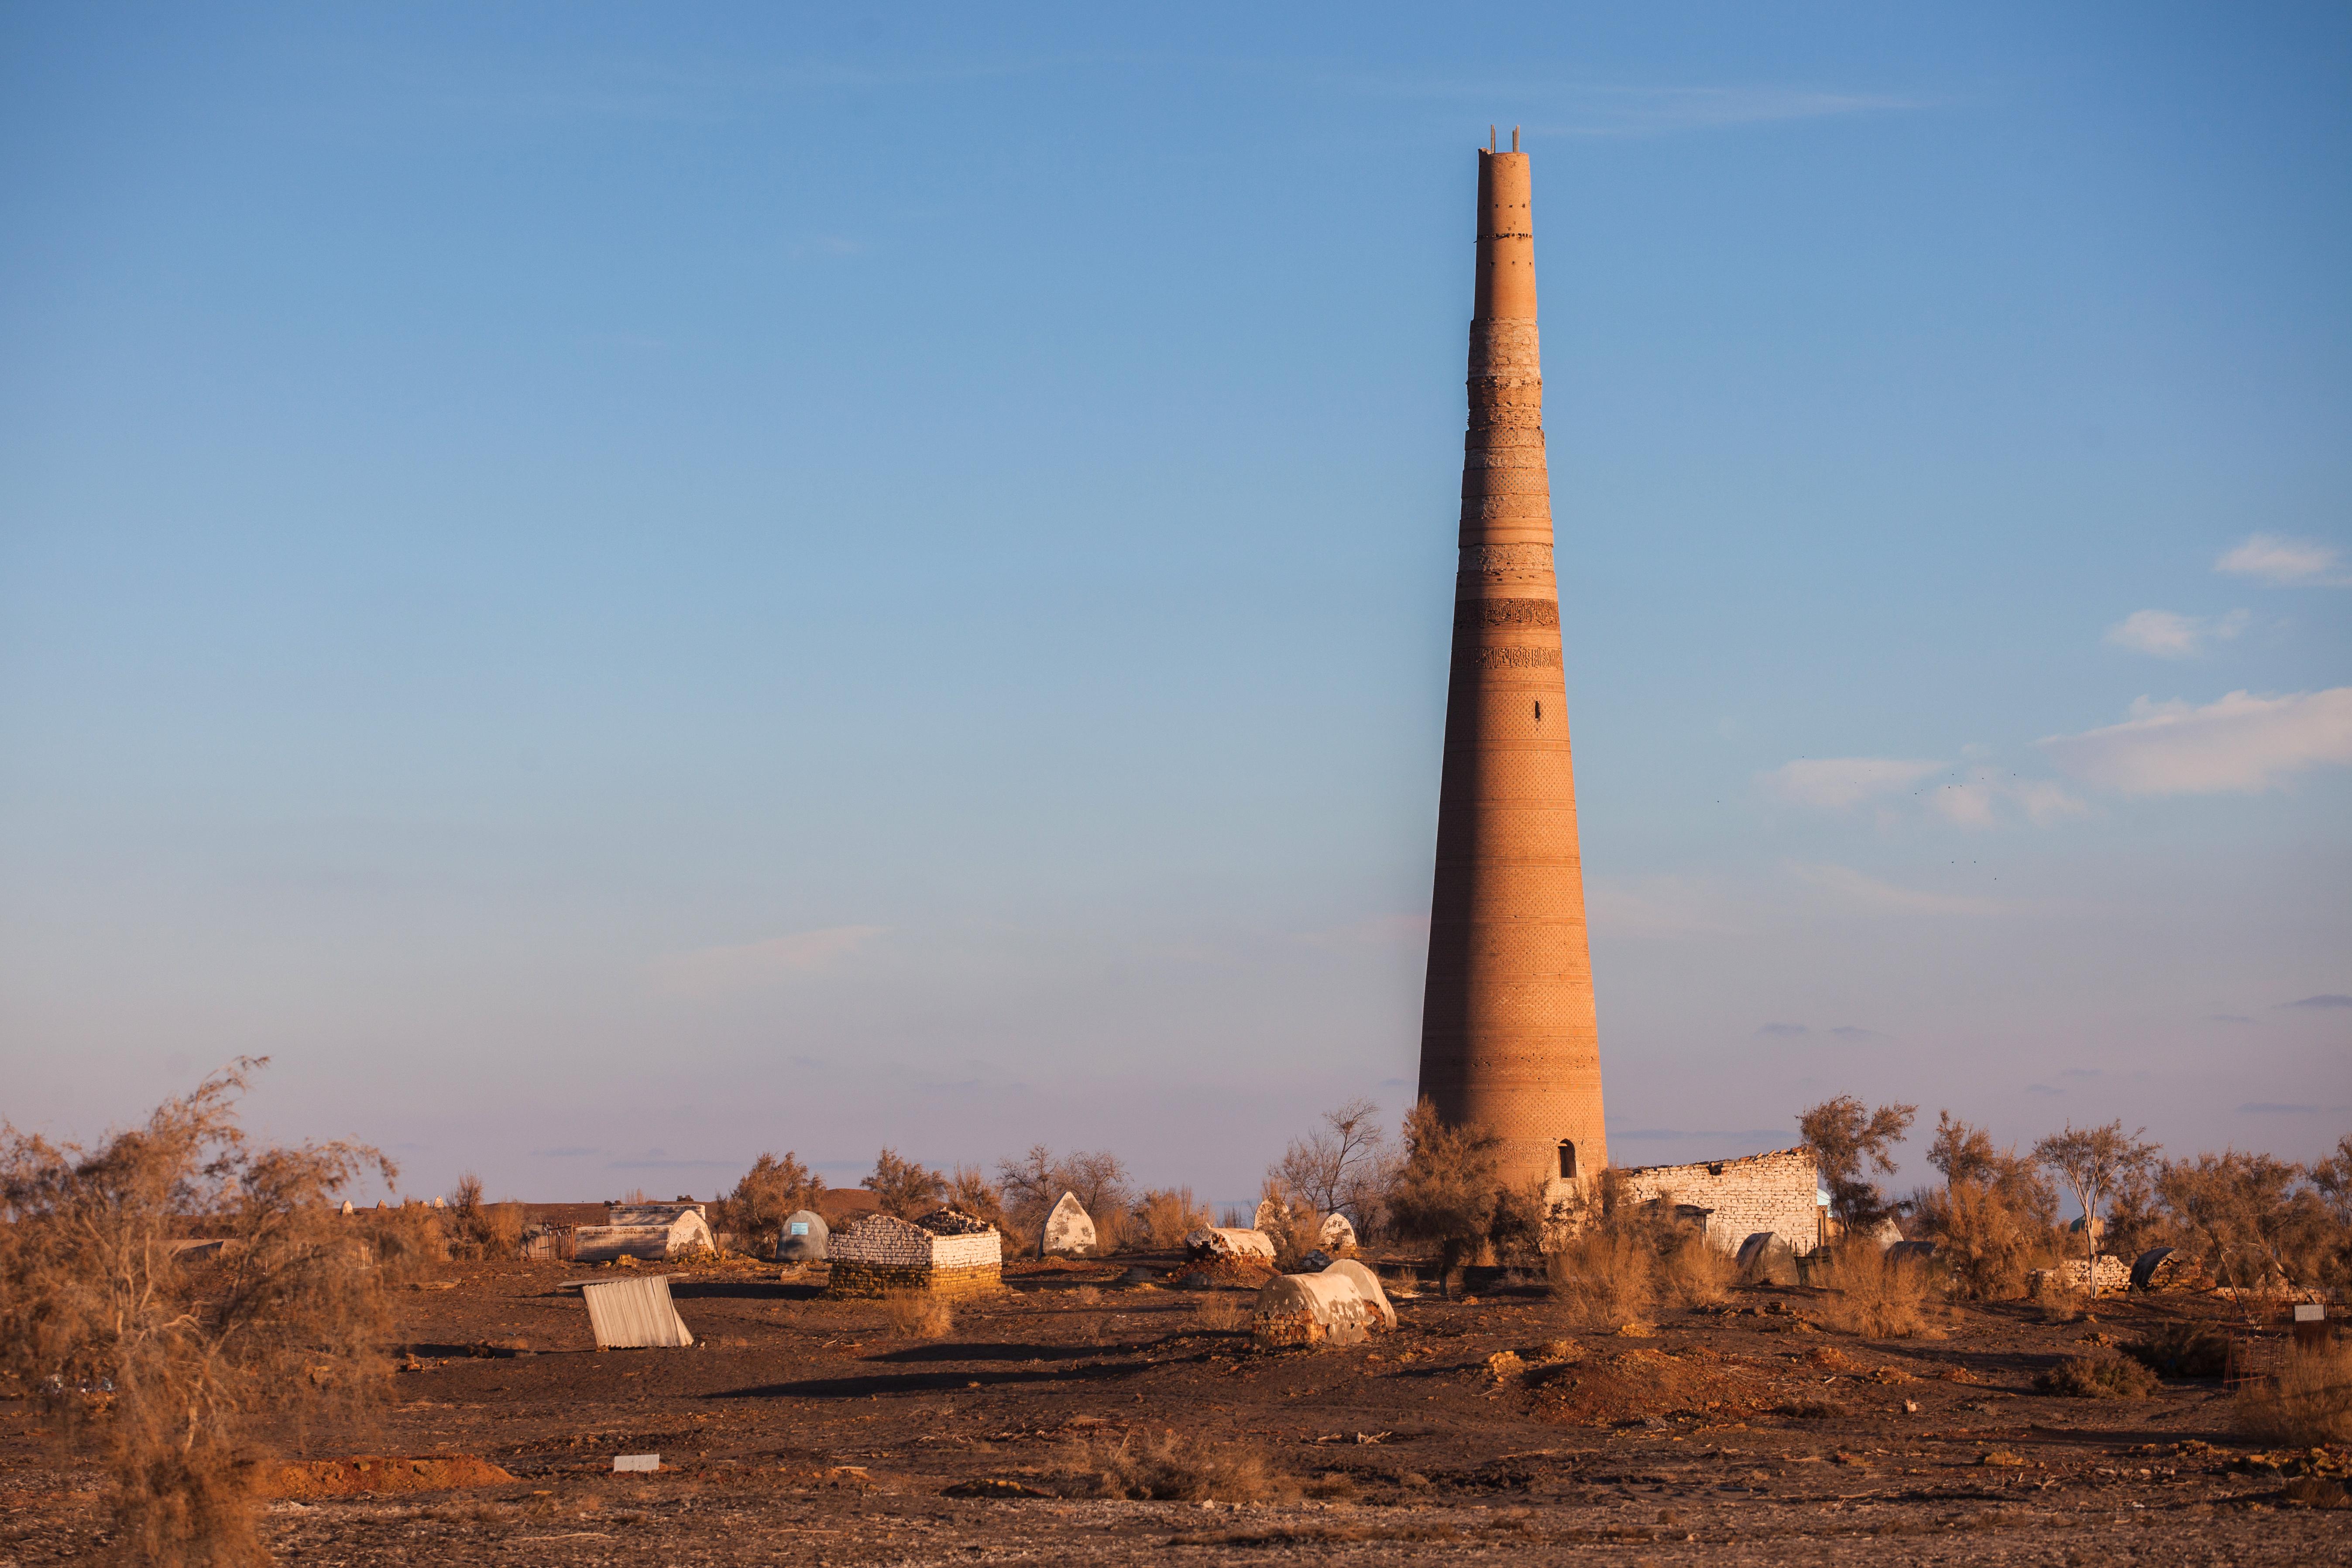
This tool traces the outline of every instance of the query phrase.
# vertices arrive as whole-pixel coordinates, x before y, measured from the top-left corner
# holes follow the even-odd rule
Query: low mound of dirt
[[[1536,1418],[1563,1425],[1604,1425],[1679,1415],[1722,1422],[1738,1421],[1769,1412],[1780,1399],[1769,1379],[1735,1361],[1697,1348],[1675,1354],[1644,1347],[1606,1356],[1592,1356],[1530,1371],[1527,1380],[1532,1394],[1531,1413]]]
[[[278,1468],[267,1489],[273,1498],[301,1500],[372,1493],[424,1492],[514,1483],[516,1478],[497,1465],[473,1456],[409,1458],[366,1456],[292,1463]]]

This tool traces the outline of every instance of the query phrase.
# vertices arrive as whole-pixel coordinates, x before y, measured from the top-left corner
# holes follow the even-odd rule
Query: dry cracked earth
[[[832,1302],[763,1267],[677,1273],[673,1294],[700,1343],[691,1350],[595,1352],[571,1264],[461,1265],[399,1298],[405,1352],[388,1403],[365,1427],[306,1434],[307,1454],[483,1458],[488,1485],[280,1499],[264,1531],[281,1562],[308,1564],[700,1564],[1592,1562],[1789,1565],[1819,1562],[2313,1564],[2352,1562],[2352,1509],[2339,1508],[2345,1450],[2266,1454],[2231,1435],[2229,1397],[2215,1382],[2169,1381],[2147,1400],[2062,1398],[2034,1393],[2034,1373],[2094,1344],[2132,1338],[2152,1317],[2219,1309],[2165,1299],[2102,1303],[2094,1321],[2053,1323],[2028,1305],[1937,1309],[1929,1336],[1876,1342],[1821,1329],[1811,1292],[1769,1287],[1735,1291],[1724,1307],[1667,1313],[1646,1336],[1565,1328],[1539,1289],[1502,1288],[1472,1301],[1402,1298],[1399,1331],[1346,1349],[1255,1354],[1237,1319],[1250,1297],[1120,1285],[1121,1266],[1024,1266],[1001,1299],[963,1307],[942,1340],[898,1335],[879,1304]],[[97,1472],[45,1445],[21,1407],[0,1416],[0,1565],[81,1563],[104,1546]],[[1207,1501],[1104,1496],[1106,1471],[1172,1441],[1183,1465],[1205,1465]],[[615,1454],[659,1453],[657,1474],[614,1475]]]

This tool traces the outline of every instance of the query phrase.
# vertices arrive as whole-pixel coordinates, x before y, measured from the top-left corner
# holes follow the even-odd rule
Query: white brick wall
[[[1817,1166],[1810,1150],[1800,1148],[1723,1161],[1620,1169],[1616,1173],[1622,1200],[1641,1203],[1669,1195],[1674,1203],[1711,1210],[1706,1226],[1708,1241],[1725,1252],[1736,1251],[1749,1234],[1767,1230],[1799,1252],[1810,1252],[1817,1244]]]

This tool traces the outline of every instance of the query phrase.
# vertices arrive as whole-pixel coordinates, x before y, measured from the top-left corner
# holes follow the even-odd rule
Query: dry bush
[[[1195,1303],[1193,1317],[1196,1327],[1202,1331],[1214,1332],[1232,1332],[1247,1327],[1252,1310],[1234,1295],[1217,1290],[1205,1296]]]
[[[1953,1178],[1943,1191],[1921,1190],[1911,1202],[1918,1229],[1937,1243],[1938,1260],[1945,1268],[1952,1295],[1967,1300],[2012,1300],[2024,1294],[2030,1271],[2053,1262],[2046,1225],[1998,1185],[1963,1176]]]
[[[1922,1308],[1926,1292],[1925,1269],[1916,1263],[1894,1263],[1875,1244],[1857,1239],[1832,1249],[1812,1268],[1813,1283],[1830,1293],[1821,1301],[1817,1317],[1826,1327],[1871,1338],[1908,1338],[1920,1332],[1925,1326]]]
[[[715,1226],[734,1232],[747,1247],[772,1247],[786,1219],[803,1209],[814,1210],[824,1184],[790,1150],[781,1156],[764,1151],[718,1206]]]
[[[1401,1238],[1437,1244],[1441,1280],[1450,1292],[1462,1265],[1486,1241],[1503,1190],[1497,1169],[1500,1140],[1483,1128],[1448,1126],[1429,1100],[1417,1102],[1403,1122],[1404,1158],[1396,1166],[1381,1202],[1389,1228]]]
[[[2179,1320],[2153,1324],[2140,1339],[2122,1346],[2124,1352],[2158,1373],[2189,1378],[2220,1378],[2227,1373],[2230,1346],[2227,1333],[2212,1326],[2192,1320]]]
[[[248,1143],[236,1123],[236,1099],[261,1061],[247,1059],[158,1109],[144,1125],[89,1149],[0,1129],[0,1367],[31,1394],[35,1406],[68,1439],[92,1443],[106,1462],[116,1555],[128,1563],[243,1566],[269,1560],[255,1531],[267,1427],[369,1399],[380,1386],[384,1364],[374,1348],[386,1329],[380,1275],[335,1209],[336,1197],[370,1170],[391,1181],[394,1169],[374,1151],[346,1142],[269,1148]],[[233,1244],[203,1262],[173,1262],[170,1242],[191,1234],[226,1237]]]
[[[440,1221],[449,1256],[468,1259],[514,1257],[521,1238],[523,1205],[511,1202],[487,1204],[482,1201],[483,1186],[478,1174],[469,1172],[462,1174],[447,1200],[448,1206]]]
[[[953,1312],[949,1302],[935,1294],[924,1291],[897,1291],[887,1294],[882,1300],[886,1320],[893,1332],[908,1339],[935,1340],[945,1338],[953,1329]]]
[[[1712,1304],[1723,1300],[1740,1272],[1735,1258],[1712,1245],[1701,1233],[1688,1232],[1661,1255],[1658,1278],[1661,1298],[1675,1305],[1688,1307]]]
[[[949,1207],[995,1226],[1003,1238],[1007,1257],[1026,1252],[1034,1246],[1035,1237],[1021,1228],[1008,1212],[1001,1188],[978,1166],[958,1165],[950,1177],[947,1202]]]
[[[879,1152],[875,1171],[859,1184],[875,1194],[879,1211],[911,1221],[937,1210],[944,1203],[948,1189],[948,1179],[940,1173],[899,1157],[887,1146]]]
[[[1168,1431],[1154,1438],[1131,1432],[1114,1447],[1083,1451],[1076,1468],[1091,1476],[1099,1496],[1150,1500],[1247,1502],[1296,1499],[1301,1488],[1296,1479],[1279,1470],[1265,1452],[1244,1445],[1215,1445]]]
[[[1191,1188],[1148,1190],[1135,1205],[1129,1238],[1139,1246],[1153,1250],[1169,1250],[1180,1247],[1191,1230],[1210,1226],[1213,1221],[1209,1210],[1197,1202]]]
[[[2278,1377],[2253,1381],[2241,1386],[2234,1399],[2232,1416],[2236,1429],[2260,1441],[2298,1447],[2352,1442],[2352,1348],[2337,1344],[2292,1353]]]
[[[2156,1374],[2136,1360],[2111,1355],[2084,1355],[2073,1357],[2035,1375],[2034,1385],[2038,1392],[2071,1397],[2141,1399],[2150,1396],[2160,1386]]]
[[[449,1261],[450,1248],[442,1214],[422,1204],[402,1204],[393,1207],[361,1211],[354,1216],[356,1234],[371,1253],[386,1284],[404,1285],[429,1276],[437,1265]]]
[[[1607,1329],[1643,1319],[1654,1310],[1658,1297],[1659,1258],[1650,1238],[1630,1228],[1596,1225],[1567,1241],[1549,1258],[1549,1289],[1567,1319],[1580,1328]]]
[[[2332,1174],[2332,1162],[2324,1162],[2318,1171],[2262,1154],[2229,1151],[2165,1164],[2156,1181],[2157,1191],[2209,1275],[2237,1296],[2260,1295],[2284,1286],[2305,1291],[2337,1275],[2341,1259],[2352,1247],[2345,1219],[2326,1184]]]

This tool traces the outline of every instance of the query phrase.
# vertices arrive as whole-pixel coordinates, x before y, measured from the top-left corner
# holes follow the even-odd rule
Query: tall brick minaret
[[[1515,150],[1479,152],[1475,310],[1469,331],[1468,420],[1419,1089],[1448,1122],[1481,1124],[1504,1139],[1506,1175],[1591,1180],[1607,1163],[1594,1000],[1582,889],[1543,429],[1528,161]]]

